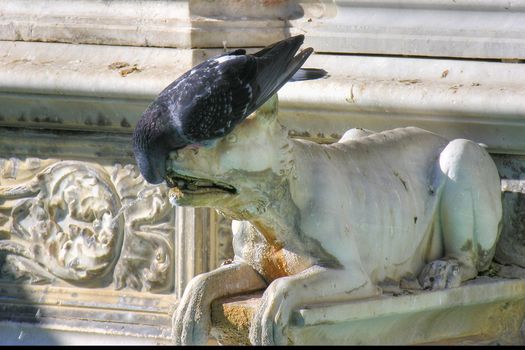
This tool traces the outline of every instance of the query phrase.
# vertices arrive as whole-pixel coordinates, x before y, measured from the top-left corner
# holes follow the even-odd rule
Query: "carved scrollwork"
[[[128,287],[138,290],[159,291],[169,290],[172,286],[173,252],[173,212],[166,198],[166,189],[161,186],[149,186],[131,165],[122,166],[116,165],[109,170],[97,164],[77,161],[53,161],[1,159],[0,167],[0,278],[21,279],[31,283],[48,283],[58,280],[88,286],[104,286],[111,282],[109,277],[113,275],[114,287],[118,289]]]
[[[232,220],[228,219],[221,214],[217,212],[217,232],[218,248],[217,257],[219,265],[232,260],[234,256],[232,241]]]
[[[166,185],[154,186],[148,185],[138,173],[137,169],[130,165],[122,166],[116,165],[112,174],[112,178],[117,188],[123,204],[127,210],[125,211],[126,221],[125,227],[126,231],[124,247],[114,273],[114,284],[117,289],[128,287],[138,290],[161,292],[169,290],[173,284],[173,260],[174,210],[168,202]]]
[[[106,274],[111,270],[121,246],[123,235],[123,220],[117,215],[121,206],[120,200],[105,171],[97,166],[74,161],[58,162],[45,168],[29,180],[14,186],[2,186],[0,194],[3,204],[3,211],[11,209],[10,218],[4,220],[4,227],[8,222],[10,238],[9,245],[17,245],[18,249],[9,251],[2,246],[2,250],[17,254],[19,265],[15,277],[22,277],[26,264],[20,263],[25,259],[35,262],[58,278],[72,282],[88,282]],[[26,271],[32,275],[37,271]]]

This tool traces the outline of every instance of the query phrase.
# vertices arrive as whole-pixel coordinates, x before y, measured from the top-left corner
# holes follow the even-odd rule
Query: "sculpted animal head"
[[[276,99],[270,101],[258,112],[245,120],[226,136],[216,141],[213,145],[196,148],[192,147],[187,147],[170,153],[170,158],[167,165],[167,177],[171,184],[171,203],[182,206],[205,207],[213,207],[219,209],[232,210],[246,219],[245,214],[259,211],[265,205],[266,187],[279,182],[285,178],[288,163],[287,158],[290,146],[287,131],[276,119]]]

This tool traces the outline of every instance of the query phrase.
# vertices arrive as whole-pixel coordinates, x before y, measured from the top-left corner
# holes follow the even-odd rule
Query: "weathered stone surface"
[[[0,333],[2,337],[0,341],[1,345],[35,345],[52,344],[56,345],[75,344],[105,344],[149,344],[168,343],[171,330],[169,324],[169,313],[173,310],[175,301],[172,296],[139,292],[130,290],[120,291],[109,289],[100,289],[61,287],[46,285],[27,285],[3,281],[0,285]]]
[[[500,155],[493,156],[497,165],[502,178],[502,188],[503,212],[502,231],[500,239],[497,245],[495,257],[498,262],[505,264],[513,264],[521,267],[525,267],[525,158],[522,156]]]
[[[418,4],[408,0],[382,2],[373,4],[368,1],[340,0],[330,1],[296,0],[289,1],[275,0],[188,0],[166,1],[145,0],[101,1],[78,0],[73,7],[68,0],[12,0],[0,4],[0,40],[57,42],[88,44],[169,47],[183,48],[242,47],[264,46],[290,35],[307,33],[307,45],[313,45],[319,52],[342,53],[434,56],[447,57],[525,59],[525,53],[523,5],[520,0],[459,2],[439,0],[428,0]]]
[[[241,345],[251,345],[248,335],[251,322],[263,292],[251,294],[214,301],[211,308],[212,322],[213,327],[210,334],[222,345],[232,344]]]
[[[26,159],[0,159],[1,178],[0,182],[1,234],[0,249],[4,257],[0,279],[25,280],[31,283],[51,283],[61,280],[76,284],[104,287],[113,280],[115,289],[127,287],[137,290],[169,291],[173,289],[173,249],[174,212],[167,200],[165,186],[148,186],[131,165],[122,166],[118,164],[105,168],[95,163],[32,158]]]
[[[82,140],[71,134],[56,138],[53,134],[10,130],[0,144],[0,149],[5,149],[22,135],[39,135],[17,145],[18,156],[0,159],[0,320],[1,344],[74,344],[85,341],[95,344],[129,344],[150,344],[169,343],[171,335],[171,316],[179,294],[184,290],[185,283],[197,273],[215,268],[223,261],[232,257],[230,228],[227,221],[206,209],[200,210],[194,218],[191,210],[175,210],[166,199],[166,187],[147,185],[131,163],[125,149],[118,147],[122,139],[115,135],[113,142],[88,135]],[[62,160],[58,158],[26,157],[39,141],[44,145],[37,154],[84,158],[84,160]],[[176,239],[190,233],[199,239],[193,242],[192,249]],[[104,153],[104,142],[114,151]],[[52,146],[55,140],[64,147]],[[181,221],[187,221],[185,228],[180,226]]]
[[[436,291],[423,291],[405,290],[397,295],[387,293],[378,298],[321,305],[310,305],[299,308],[292,315],[291,326],[287,334],[291,345],[414,345],[418,344],[437,345],[462,345],[485,344],[494,345],[525,344],[525,339],[522,333],[522,324],[525,313],[525,282],[520,280],[480,277],[458,288]],[[249,318],[253,315],[260,300],[261,293],[214,301],[212,306],[213,334],[223,345],[245,343],[248,335]]]

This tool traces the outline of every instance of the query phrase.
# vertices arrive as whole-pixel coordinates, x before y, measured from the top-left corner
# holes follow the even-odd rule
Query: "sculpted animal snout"
[[[170,152],[169,156],[170,160],[177,161],[183,161],[191,159],[192,157],[196,157],[199,153],[199,149],[194,147],[185,147],[185,148],[177,150]]]
[[[169,155],[170,160],[179,160],[179,155],[178,151],[171,151]]]

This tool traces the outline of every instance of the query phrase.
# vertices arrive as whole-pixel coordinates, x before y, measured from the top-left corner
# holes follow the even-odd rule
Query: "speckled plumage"
[[[165,175],[165,162],[169,152],[193,144],[201,145],[228,134],[240,122],[262,105],[289,80],[301,80],[322,77],[326,72],[319,70],[314,72],[303,70],[293,79],[294,75],[313,51],[310,47],[295,55],[305,38],[302,34],[273,44],[256,53],[247,55],[242,48],[210,59],[196,66],[166,87],[150,105],[137,123],[133,136],[133,149],[139,169],[146,181],[153,184],[162,183]]]

